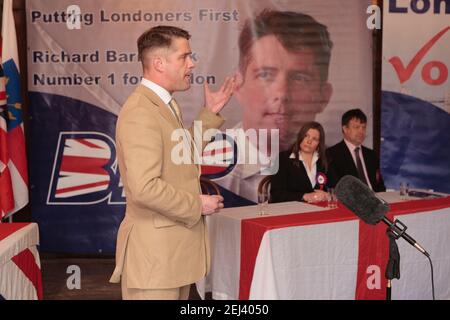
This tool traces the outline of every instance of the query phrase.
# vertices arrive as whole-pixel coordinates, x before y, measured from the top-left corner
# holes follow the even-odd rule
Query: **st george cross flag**
[[[28,203],[28,176],[22,113],[22,107],[20,83],[19,65],[16,34],[13,13],[12,0],[5,0],[3,3],[3,11],[1,39],[0,58],[1,65],[0,72],[0,219],[16,212]]]

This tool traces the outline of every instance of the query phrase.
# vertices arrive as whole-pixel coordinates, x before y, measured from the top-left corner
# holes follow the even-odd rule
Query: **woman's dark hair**
[[[327,170],[327,165],[328,165],[325,152],[326,148],[325,143],[325,135],[324,130],[321,124],[317,122],[313,121],[305,124],[300,130],[297,136],[297,139],[292,147],[292,151],[296,156],[294,160],[294,164],[300,166],[299,154],[300,156],[300,144],[306,136],[308,130],[313,129],[319,131],[320,136],[318,148],[319,159],[318,161],[325,170]]]

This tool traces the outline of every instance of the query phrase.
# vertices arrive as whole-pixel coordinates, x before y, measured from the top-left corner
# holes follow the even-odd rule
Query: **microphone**
[[[375,225],[382,220],[392,231],[397,238],[402,237],[409,243],[422,253],[428,257],[431,255],[422,247],[410,236],[405,232],[408,227],[398,220],[393,221],[384,216],[389,210],[389,204],[382,199],[378,198],[374,192],[369,187],[356,177],[350,175],[346,175],[340,179],[335,188],[337,199],[347,207],[351,211],[357,215],[361,219],[368,224]]]

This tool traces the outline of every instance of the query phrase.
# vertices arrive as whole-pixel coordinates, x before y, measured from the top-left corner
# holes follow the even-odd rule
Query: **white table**
[[[208,218],[212,257],[211,271],[207,278],[197,284],[199,293],[212,292],[213,299],[380,299],[385,297],[385,284],[384,271],[387,260],[387,238],[384,234],[386,227],[380,223],[374,227],[365,224],[345,208],[329,209],[297,202],[288,202],[268,205],[269,216],[260,217],[256,206],[224,209]],[[400,199],[397,193],[381,193],[380,197],[391,203],[391,210],[408,228],[407,232],[417,240],[431,255],[434,263],[436,299],[450,299],[450,251],[445,247],[450,241],[450,198],[418,201]],[[392,281],[392,299],[431,299],[430,267],[427,259],[402,239],[398,239],[398,244],[401,257],[401,279]],[[369,264],[374,255],[376,264]],[[260,240],[255,236],[259,232]]]

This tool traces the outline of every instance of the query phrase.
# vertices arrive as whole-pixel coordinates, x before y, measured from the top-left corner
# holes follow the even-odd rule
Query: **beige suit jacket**
[[[175,164],[171,159],[172,150],[179,142],[171,140],[172,131],[181,127],[167,105],[151,90],[140,84],[126,101],[118,117],[116,129],[116,139],[118,163],[127,201],[125,217],[119,228],[116,249],[116,267],[109,282],[119,282],[124,264],[127,264],[127,288],[152,289],[175,288],[196,282],[209,272],[209,243],[205,224],[201,211],[199,176],[199,167],[194,164]],[[198,117],[202,122],[203,130],[220,127],[224,121],[221,117],[203,108]]]

